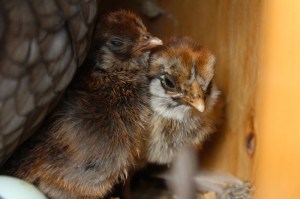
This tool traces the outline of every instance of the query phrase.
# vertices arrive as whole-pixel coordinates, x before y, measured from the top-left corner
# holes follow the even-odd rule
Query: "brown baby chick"
[[[217,198],[244,199],[250,199],[252,194],[251,185],[240,180],[233,176],[225,174],[197,171],[197,159],[191,146],[201,146],[207,137],[214,132],[219,124],[222,111],[222,99],[218,90],[214,82],[214,71],[215,57],[209,50],[198,45],[190,39],[185,37],[170,40],[166,45],[154,52],[151,57],[150,72],[151,81],[150,86],[151,99],[150,102],[153,113],[150,118],[149,133],[146,148],[146,159],[150,162],[162,164],[167,164],[172,163],[172,167],[171,172],[165,172],[161,175],[162,168],[158,169],[156,164],[151,165],[136,176],[133,198],[145,199],[146,198],[174,198],[175,193],[176,198],[185,199],[196,198],[196,191],[215,193]],[[168,190],[163,186],[166,181],[172,191]],[[150,177],[159,176],[165,179],[165,181]]]
[[[134,164],[139,155],[144,132],[146,117],[149,113],[148,90],[149,82],[146,77],[149,54],[149,50],[162,44],[161,40],[150,35],[141,20],[132,13],[121,10],[110,14],[103,18],[96,33],[92,49],[84,65],[73,81],[59,106],[51,113],[43,127],[15,153],[5,166],[5,173],[21,178],[34,184],[50,198],[64,199],[91,198],[102,198],[109,192],[114,184],[126,178],[128,172]]]
[[[150,73],[151,79],[150,88],[151,98],[150,102],[153,113],[150,120],[149,133],[149,137],[147,140],[147,161],[155,163],[171,163],[181,148],[187,145],[199,146],[204,142],[205,138],[216,130],[216,124],[221,112],[221,106],[216,106],[220,94],[214,82],[214,71],[215,57],[209,50],[198,45],[189,38],[185,37],[170,40],[166,45],[153,54],[151,60]]]

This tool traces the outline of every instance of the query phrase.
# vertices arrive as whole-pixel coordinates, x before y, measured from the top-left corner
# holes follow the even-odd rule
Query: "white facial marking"
[[[161,85],[161,83],[159,79],[154,79],[150,84],[150,93],[152,94],[150,102],[151,108],[156,112],[164,117],[171,119],[180,120],[184,120],[187,115],[191,107],[185,105],[179,104],[172,99],[169,95],[165,94],[165,90],[164,89]]]

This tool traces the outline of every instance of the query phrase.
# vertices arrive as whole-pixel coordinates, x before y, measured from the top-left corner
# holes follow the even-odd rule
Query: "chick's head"
[[[140,67],[146,64],[148,60],[149,56],[149,51],[158,46],[162,45],[162,41],[158,37],[154,37],[150,34],[140,18],[138,16],[131,12],[123,10],[118,10],[120,11],[113,12],[104,17],[99,24],[96,31],[95,36],[96,41],[94,45],[96,48],[96,52],[102,52],[96,55],[96,59],[99,67],[103,69],[118,67],[124,67],[133,68]]]
[[[152,109],[167,118],[177,119],[181,120],[188,116],[189,113],[195,112],[198,114],[204,113],[210,109],[214,104],[219,94],[219,92],[213,82],[214,73],[215,57],[209,50],[197,44],[188,38],[178,38],[170,40],[164,47],[159,49],[152,54],[150,68],[150,76],[151,80],[150,87],[150,92],[152,96],[151,101],[151,105]]]

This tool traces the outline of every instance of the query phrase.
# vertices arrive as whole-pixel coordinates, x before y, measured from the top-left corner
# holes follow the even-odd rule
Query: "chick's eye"
[[[123,43],[121,41],[115,40],[110,41],[110,43],[115,47],[119,47],[123,46]]]
[[[162,75],[161,82],[163,87],[168,90],[174,90],[175,88],[175,84],[171,76],[169,75],[164,75],[163,77]]]

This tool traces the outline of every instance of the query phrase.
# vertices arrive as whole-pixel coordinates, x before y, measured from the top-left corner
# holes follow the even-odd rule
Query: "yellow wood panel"
[[[300,99],[300,1],[290,0],[265,0],[263,12],[262,35],[261,45],[263,54],[261,64],[262,72],[260,92],[258,103],[259,116],[260,142],[257,176],[257,198],[262,199],[272,198],[273,199],[295,199],[300,198]]]

